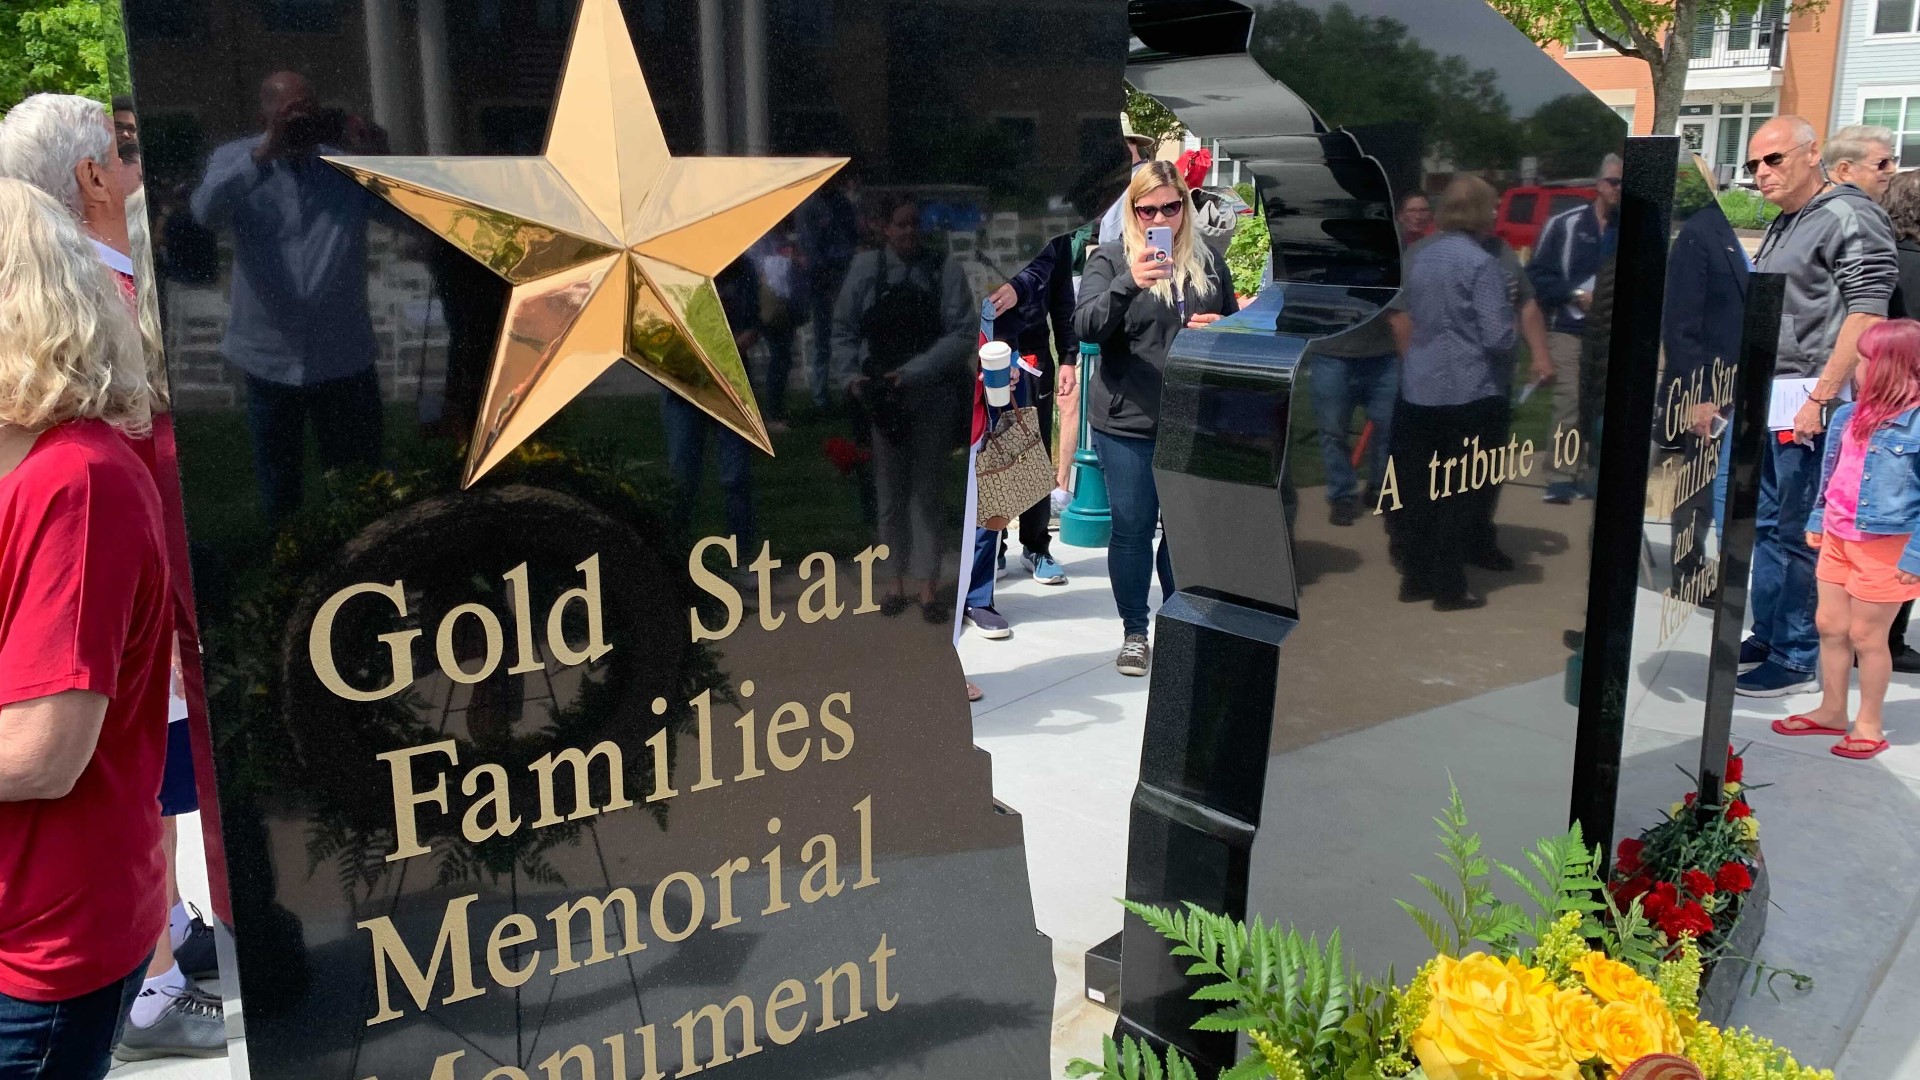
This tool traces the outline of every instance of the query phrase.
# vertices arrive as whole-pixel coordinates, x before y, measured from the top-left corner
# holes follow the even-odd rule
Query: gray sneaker
[[[1148,675],[1150,661],[1150,650],[1147,636],[1143,634],[1127,634],[1124,640],[1123,647],[1116,661],[1116,666],[1120,674],[1137,677]]]
[[[129,1062],[168,1057],[218,1057],[226,1053],[226,1034],[224,1014],[220,999],[190,986],[174,996],[154,1024],[143,1028],[128,1021],[113,1055],[118,1061]]]

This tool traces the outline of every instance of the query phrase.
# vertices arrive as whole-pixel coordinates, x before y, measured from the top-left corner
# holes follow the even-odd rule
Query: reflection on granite
[[[575,5],[434,1],[330,7],[299,34],[266,33],[260,10],[240,4],[218,20],[128,3],[133,71],[143,115],[208,681],[252,1077],[264,1080],[686,1075],[725,1064],[740,1078],[1040,1077],[1046,1069],[1052,979],[1047,942],[1035,932],[1018,816],[992,802],[990,760],[973,746],[950,623],[973,532],[962,516],[972,310],[1048,241],[1104,210],[1126,178],[1116,112],[1127,42],[1123,9],[1060,0],[947,18],[921,4],[768,5],[766,33],[703,39],[691,5],[628,2],[623,11],[674,155],[850,156],[849,169],[779,228],[806,261],[743,260],[718,277],[719,302],[748,359],[776,453],[767,457],[618,364],[466,493],[460,472],[507,290],[424,229],[384,220],[354,226],[307,196],[319,153],[494,156],[537,153],[552,106]],[[940,278],[965,284],[970,316],[912,398],[912,440],[848,403],[846,382],[810,384],[855,252],[877,244],[868,215],[881,197],[911,200],[916,234]],[[808,328],[791,339],[791,394],[768,400],[773,312],[757,309],[774,266]],[[326,308],[304,291],[317,265],[365,282],[366,356],[338,352],[353,311]],[[1043,88],[1048,105],[1018,169],[995,155]],[[218,193],[244,209],[222,217],[197,199],[216,148],[233,167]],[[232,317],[236,260],[251,260],[256,323]],[[263,109],[300,118],[276,150],[262,150]],[[701,46],[717,46],[730,78],[703,92]],[[382,434],[378,447],[340,447],[343,416]],[[289,356],[257,332],[295,329],[313,353]],[[354,396],[302,374],[332,365],[354,380]],[[1083,138],[1080,117],[1107,117],[1110,139]]]
[[[1133,4],[1136,46],[1128,78],[1173,108],[1199,137],[1247,158],[1275,241],[1273,282],[1235,319],[1180,335],[1168,376],[1158,469],[1166,527],[1183,591],[1287,620],[1271,694],[1260,704],[1260,733],[1236,725],[1241,751],[1266,757],[1259,801],[1185,841],[1195,819],[1167,808],[1149,835],[1140,822],[1164,792],[1135,795],[1135,836],[1161,836],[1157,866],[1129,871],[1161,901],[1193,897],[1167,868],[1193,864],[1210,903],[1325,933],[1340,926],[1354,958],[1370,970],[1409,969],[1426,951],[1417,929],[1392,903],[1429,864],[1432,840],[1420,827],[1443,803],[1450,773],[1501,857],[1567,821],[1578,711],[1569,701],[1570,640],[1586,625],[1592,500],[1544,500],[1547,472],[1596,462],[1599,437],[1574,404],[1606,393],[1609,317],[1596,297],[1592,331],[1565,328],[1560,382],[1540,381],[1533,364],[1547,342],[1533,318],[1556,315],[1567,299],[1533,301],[1525,257],[1480,234],[1442,257],[1394,216],[1410,195],[1445,204],[1477,193],[1441,190],[1460,175],[1484,176],[1494,188],[1590,180],[1624,143],[1624,125],[1480,0],[1417,4],[1286,0],[1249,4],[1147,0]],[[1414,294],[1455,288],[1454,274],[1498,275],[1504,310],[1476,317],[1506,324],[1462,354],[1429,344],[1438,332]],[[1127,1024],[1179,1021],[1178,984],[1156,968],[1135,981],[1126,958]],[[1265,683],[1265,667],[1238,656],[1228,665],[1201,653],[1191,675],[1170,676],[1165,643],[1157,659],[1149,738],[1163,693],[1212,678]],[[1408,572],[1443,542],[1463,559],[1461,594],[1435,596]],[[1158,632],[1184,634],[1185,609],[1169,603]]]

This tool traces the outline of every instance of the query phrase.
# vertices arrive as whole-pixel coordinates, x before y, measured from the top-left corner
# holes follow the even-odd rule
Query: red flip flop
[[[1796,714],[1785,719],[1773,721],[1770,729],[1777,734],[1788,736],[1812,736],[1823,735],[1837,738],[1845,735],[1847,729],[1843,728],[1838,729],[1816,724],[1806,716]],[[1796,721],[1805,726],[1789,728],[1788,724]]]
[[[1852,760],[1868,760],[1889,749],[1889,743],[1884,740],[1868,740],[1861,738],[1847,737],[1829,749],[1834,755]],[[1852,747],[1865,747],[1865,749],[1856,749]]]

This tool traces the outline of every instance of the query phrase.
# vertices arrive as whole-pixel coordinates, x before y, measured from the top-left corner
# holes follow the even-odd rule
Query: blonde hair
[[[1435,212],[1436,226],[1441,231],[1461,232],[1477,235],[1489,233],[1496,224],[1498,195],[1490,184],[1477,176],[1463,174],[1451,181],[1444,190]]]
[[[145,190],[143,186],[131,193],[126,201],[130,246],[136,286],[138,328],[156,412],[166,412],[171,407],[159,303],[159,284],[153,262],[151,236],[148,220]]]
[[[153,396],[138,335],[114,280],[73,217],[48,194],[25,182],[0,178],[0,422],[36,432],[77,419],[100,418],[132,436],[144,436],[150,430]]]
[[[1123,236],[1126,255],[1130,264],[1145,248],[1145,226],[1135,209],[1138,201],[1148,193],[1162,187],[1173,188],[1185,204],[1177,224],[1173,226],[1173,250],[1169,253],[1174,272],[1167,278],[1154,284],[1149,291],[1171,306],[1179,296],[1201,299],[1211,296],[1215,287],[1206,274],[1206,261],[1202,245],[1195,242],[1193,224],[1194,208],[1188,186],[1173,163],[1156,160],[1145,164],[1135,171],[1123,199]]]

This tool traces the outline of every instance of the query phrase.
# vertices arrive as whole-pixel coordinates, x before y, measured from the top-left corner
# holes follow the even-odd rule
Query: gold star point
[[[576,20],[544,152],[539,157],[327,157],[330,163],[509,282],[511,292],[466,463],[463,486],[468,488],[618,361],[631,363],[770,455],[773,451],[714,279],[847,163],[843,158],[672,157],[616,0],[584,0]]]

